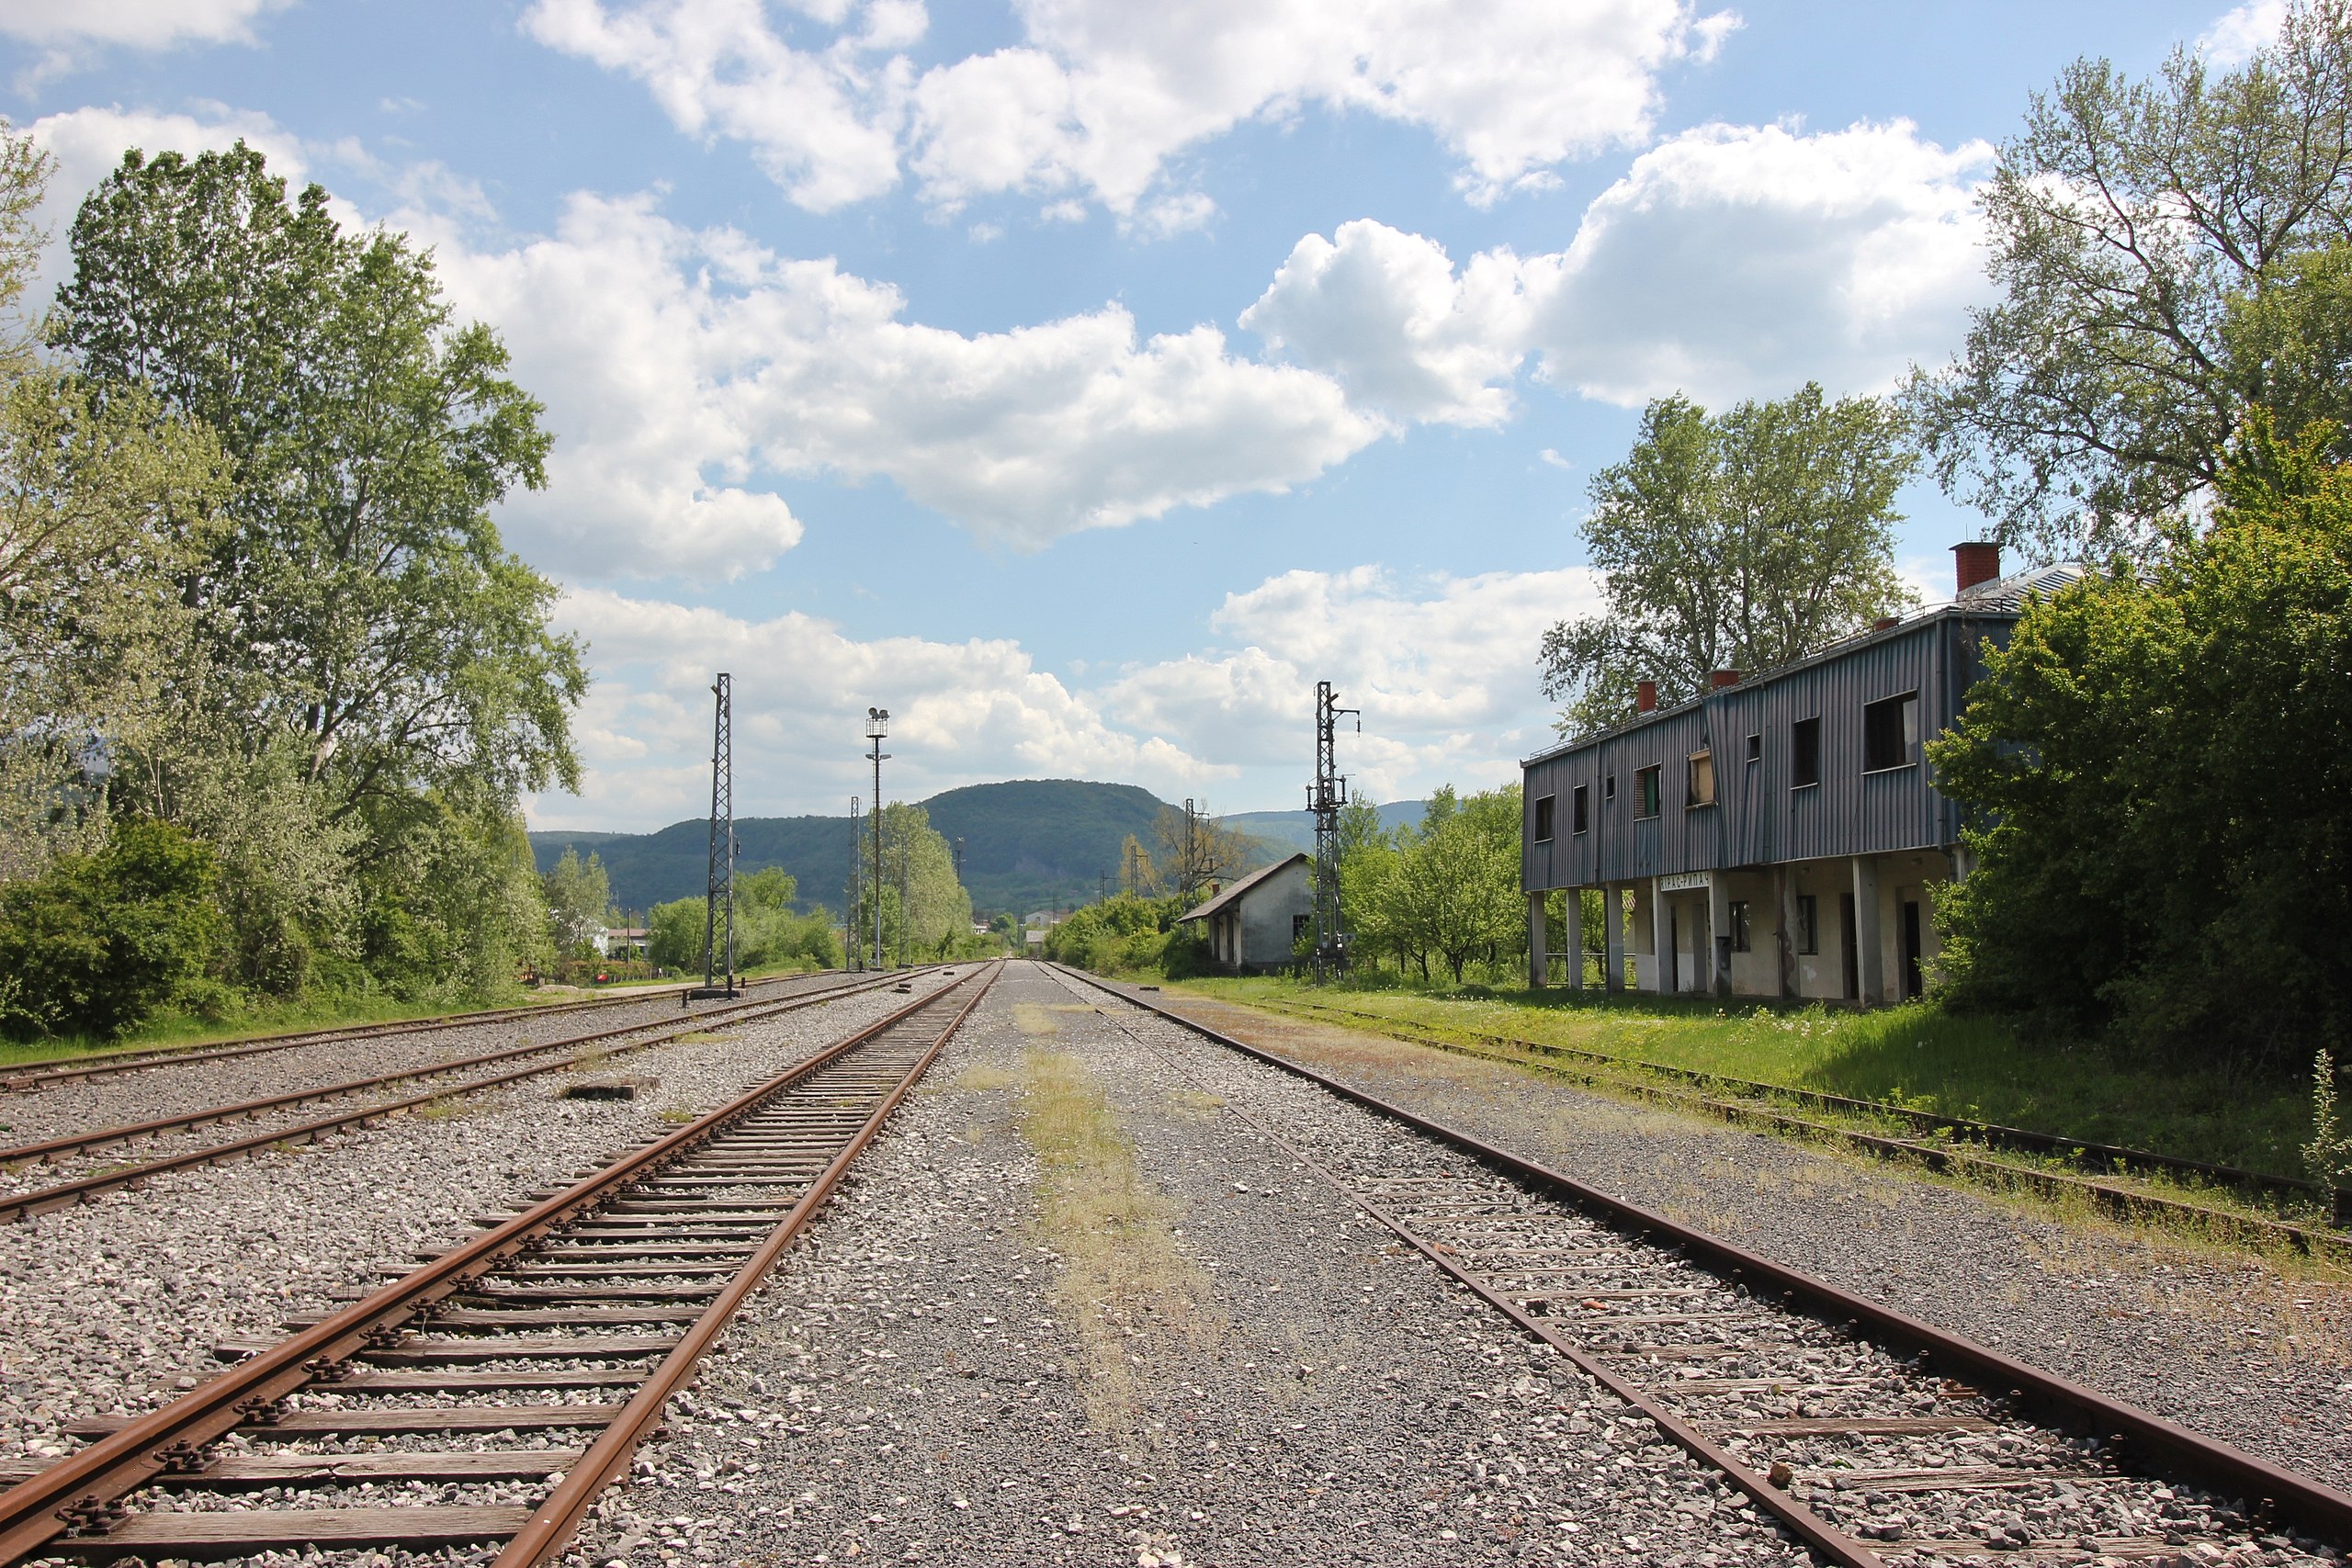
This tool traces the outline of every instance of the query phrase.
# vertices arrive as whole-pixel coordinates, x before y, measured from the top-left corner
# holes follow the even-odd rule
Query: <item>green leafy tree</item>
[[[1938,905],[1948,937],[1943,964],[1955,1004],[2052,1015],[2063,1026],[2282,1064],[2307,1060],[2314,1044],[2340,1051],[2352,1021],[2352,959],[2338,937],[2352,920],[2352,471],[2327,459],[2335,433],[2319,424],[2283,443],[2257,412],[2241,452],[2221,474],[2222,505],[2210,528],[2150,566],[2117,565],[2028,609],[1951,735],[1929,749],[1943,787],[1979,809],[1967,839],[1980,866]]]
[[[874,887],[869,859],[855,926],[859,941],[870,954],[877,894],[883,908],[884,962],[894,963],[903,954],[909,962],[944,959],[971,944],[971,898],[956,875],[952,852],[944,838],[930,826],[928,814],[922,807],[892,802],[882,812],[883,886]]]
[[[554,945],[560,954],[569,957],[585,956],[601,929],[609,927],[612,901],[609,875],[594,852],[582,861],[574,848],[568,847],[556,864],[541,876]]]
[[[107,800],[189,828],[219,852],[232,979],[257,989],[290,993],[323,977],[417,998],[504,987],[516,964],[548,945],[537,874],[517,860],[519,792],[578,781],[568,720],[586,684],[578,648],[547,625],[555,589],[503,548],[489,510],[515,486],[539,484],[548,444],[535,402],[505,376],[506,354],[488,329],[454,321],[426,258],[394,233],[342,234],[315,186],[290,201],[258,153],[243,146],[195,158],[131,154],[82,206],[72,233],[74,271],[51,321],[93,458],[82,468],[114,484],[106,514],[131,519],[123,577],[140,590],[72,622],[51,669],[102,667],[107,701],[94,717],[52,702],[52,728],[105,736]],[[33,474],[29,528],[59,484]]]
[[[1654,679],[1668,704],[1698,695],[1715,669],[1765,670],[1803,657],[1914,601],[1892,565],[1895,494],[1918,466],[1898,413],[1873,398],[1830,399],[1811,383],[1783,400],[1743,402],[1718,417],[1679,395],[1650,403],[1629,457],[1594,475],[1589,492],[1593,508],[1579,528],[1590,562],[1608,575],[1602,613],[1556,624],[1545,634],[1540,654],[1545,694],[1565,705],[1558,728],[1570,736],[1608,727],[1632,716],[1637,680]]]
[[[334,781],[337,813],[368,813],[381,831],[434,815],[427,794],[506,809],[518,790],[578,783],[568,717],[586,685],[576,645],[547,626],[555,588],[504,549],[488,511],[515,485],[541,485],[549,437],[538,427],[540,406],[506,378],[507,354],[488,327],[455,324],[427,258],[394,233],[342,234],[315,185],[291,201],[259,153],[242,144],[226,152],[145,159],[134,151],[84,203],[72,230],[74,275],[60,292],[52,336],[94,385],[148,396],[215,434],[231,463],[230,532],[183,585],[220,663],[243,679],[254,716],[302,735],[313,776]]]
[[[0,971],[14,982],[7,1020],[17,1032],[116,1037],[133,1029],[200,980],[222,934],[222,921],[212,897],[216,870],[209,849],[174,827],[144,820],[118,821],[98,853],[60,855],[41,876],[0,887]]]
[[[2105,60],[2079,60],[2031,103],[2022,132],[2006,143],[1982,202],[1998,302],[1973,311],[1964,351],[1942,372],[1916,375],[1908,395],[1927,449],[1945,490],[1994,517],[2001,537],[2048,557],[2145,548],[2167,536],[2180,510],[2218,483],[2229,440],[2251,404],[2268,405],[2290,437],[2317,417],[2346,424],[2352,402],[2343,350],[2352,327],[2339,248],[2352,234],[2352,29],[2344,0],[2296,0],[2274,45],[2232,69],[2217,70],[2197,51],[2177,49],[2151,80],[2132,81]]]
[[[105,840],[104,795],[88,775],[97,739],[140,732],[193,674],[187,646],[192,616],[180,601],[176,575],[213,536],[226,474],[216,442],[201,427],[164,418],[153,399],[130,393],[101,404],[82,379],[32,355],[22,295],[44,236],[33,222],[52,164],[29,140],[0,121],[0,880],[35,875],[57,851],[92,852]]]

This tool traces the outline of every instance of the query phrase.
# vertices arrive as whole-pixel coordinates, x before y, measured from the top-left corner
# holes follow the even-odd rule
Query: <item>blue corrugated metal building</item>
[[[1984,646],[2004,643],[2028,596],[2071,580],[2075,568],[2040,569],[2003,578],[1994,546],[1958,547],[1960,592],[1951,603],[1878,627],[1803,661],[1745,680],[1726,671],[1706,694],[1523,761],[1522,887],[1528,892],[1533,984],[1547,983],[1545,896],[1596,886],[1603,892],[1606,985],[1619,989],[1630,959],[1639,990],[1890,1001],[1918,994],[1939,947],[1929,914],[1935,886],[1963,874],[1960,804],[1938,791],[1921,743],[1950,726],[1982,669]],[[1581,898],[1566,898],[1566,981],[1582,984]]]

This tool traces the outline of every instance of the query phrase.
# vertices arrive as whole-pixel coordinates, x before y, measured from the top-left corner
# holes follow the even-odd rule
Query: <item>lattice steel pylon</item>
[[[1339,814],[1347,802],[1347,780],[1336,769],[1336,720],[1342,716],[1358,716],[1357,731],[1361,733],[1360,710],[1339,707],[1332,684],[1325,680],[1317,685],[1317,762],[1315,782],[1307,787],[1309,808],[1315,822],[1314,936],[1313,974],[1317,983],[1346,967],[1347,954],[1341,914]]]
[[[712,791],[707,887],[705,984],[695,995],[734,996],[735,930],[732,876],[735,851],[731,803],[731,674],[719,671],[712,689],[715,696]],[[722,958],[724,984],[719,978]]]

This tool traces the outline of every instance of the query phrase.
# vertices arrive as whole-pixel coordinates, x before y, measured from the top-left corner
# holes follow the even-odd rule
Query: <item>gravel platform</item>
[[[1358,1032],[1283,1018],[1232,1004],[1166,992],[1159,999],[1199,1021],[1556,1168],[1623,1200],[1644,1205],[2346,1491],[2352,1491],[2352,1285],[2290,1274],[2231,1253],[2196,1248],[2096,1220],[2063,1224],[2028,1206],[1705,1120],[1593,1095],[1541,1075]]]
[[[466,1238],[475,1217],[512,1212],[536,1190],[565,1183],[802,1059],[813,1049],[909,1000],[887,988],[724,1030],[722,1038],[652,1047],[583,1077],[650,1080],[635,1100],[562,1100],[567,1076],[549,1075],[483,1095],[248,1160],[159,1175],[143,1185],[0,1228],[0,1459],[56,1457],[74,1446],[58,1435],[62,1425],[87,1416],[142,1412],[219,1369],[211,1347],[224,1338],[273,1338],[289,1314],[329,1310],[377,1285],[379,1266],[404,1266]],[[929,975],[913,982],[918,996],[943,983]]]
[[[327,1041],[214,1062],[164,1059],[138,1072],[75,1080],[32,1091],[0,1092],[0,1147],[29,1145],[85,1131],[126,1125],[494,1052],[528,1042],[549,1044],[639,1022],[651,1028],[677,1022],[687,1011],[676,991],[594,1009],[547,1014],[522,1013],[456,1028]],[[783,998],[847,978],[839,972],[761,987],[759,999]],[[322,1101],[312,1101],[289,1120],[311,1120]],[[729,1003],[692,1003],[692,1010],[702,1013]],[[54,1174],[53,1179],[70,1179],[74,1171]],[[199,1130],[217,1140],[217,1126]]]
[[[834,1562],[868,1558],[963,1563],[1255,1564],[1544,1562],[1713,1565],[1804,1562],[1774,1525],[1570,1367],[1526,1340],[1310,1173],[1037,967],[1012,965],[910,1102],[703,1371],[695,1390],[570,1558],[572,1565]],[[1068,1241],[1041,1229],[1037,1159],[1014,1125],[1027,1051],[1069,1053],[1095,1077],[1134,1145],[1139,1176],[1162,1197],[1196,1296],[1189,1318],[1127,1329],[1131,1396],[1106,1408],[1082,1335],[1052,1294]]]

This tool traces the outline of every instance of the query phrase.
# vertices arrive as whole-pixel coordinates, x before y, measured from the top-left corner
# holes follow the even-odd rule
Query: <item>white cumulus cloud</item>
[[[252,24],[261,16],[291,4],[293,0],[0,0],[0,33],[48,45],[109,44],[158,50],[187,42],[237,41],[250,39]]]
[[[2277,41],[2288,13],[2288,0],[2247,0],[2221,17],[2199,38],[2198,48],[2210,62],[2228,67],[2239,64]]]
[[[695,815],[707,801],[711,672],[734,672],[734,739],[739,816],[844,810],[851,793],[865,794],[857,757],[865,706],[885,705],[893,715],[887,796],[911,800],[965,784],[1012,777],[1078,777],[1136,783],[1168,793],[1231,773],[1151,735],[1137,735],[1109,723],[1096,705],[1044,670],[1014,640],[988,638],[951,643],[904,636],[857,641],[830,623],[797,614],[754,620],[711,609],[582,588],[563,596],[557,620],[586,639],[597,678],[576,728],[588,774],[582,797],[541,795],[532,813],[538,825],[650,828]]]
[[[890,479],[913,499],[1013,547],[1036,547],[1074,530],[1120,525],[1248,491],[1280,491],[1313,478],[1382,434],[1379,421],[1350,407],[1339,385],[1311,370],[1236,357],[1214,325],[1146,337],[1119,305],[1001,333],[965,334],[903,320],[905,301],[893,287],[843,273],[831,261],[783,258],[728,230],[689,231],[661,217],[649,199],[572,198],[554,235],[496,253],[442,244],[442,271],[462,309],[497,323],[515,354],[518,377],[548,398],[559,443],[547,493],[517,499],[511,509],[526,535],[560,545],[589,571],[763,567],[799,536],[784,502],[750,486],[763,473]]]
[[[1214,761],[1243,766],[1305,765],[1299,739],[1311,720],[1315,682],[1333,680],[1344,705],[1363,710],[1363,733],[1342,743],[1361,795],[1392,799],[1451,782],[1486,788],[1514,776],[1516,757],[1548,742],[1551,710],[1540,692],[1534,655],[1544,629],[1557,620],[1594,611],[1600,604],[1600,575],[1587,567],[1402,580],[1377,566],[1337,571],[1293,570],[1227,597],[1209,623],[1227,646],[1127,671],[1100,693],[1106,712],[1125,726],[1151,731]]]
[[[1702,17],[1683,0],[1385,0],[1340,6],[1315,0],[1198,0],[1183,6],[1136,5],[1131,0],[1016,0],[1022,42],[918,71],[902,49],[923,32],[923,11],[910,0],[807,4],[783,28],[759,0],[536,0],[524,25],[541,42],[641,80],[680,130],[746,142],[795,202],[820,210],[881,193],[909,166],[930,201],[952,209],[978,196],[1012,191],[1091,198],[1153,232],[1195,226],[1213,209],[1201,193],[1170,188],[1170,162],[1247,121],[1289,115],[1304,105],[1364,112],[1429,130],[1461,163],[1456,183],[1474,202],[1550,182],[1553,164],[1646,137],[1657,107],[1658,73],[1679,60],[1709,57],[1737,19],[1728,11]]]
[[[1263,295],[1238,321],[1291,359],[1334,374],[1354,400],[1402,419],[1488,427],[1502,423],[1512,411],[1510,387],[1529,336],[1529,306],[1520,261],[1507,250],[1481,253],[1469,260],[1459,276],[1439,243],[1365,219],[1341,224],[1330,240],[1312,233],[1299,241]]]
[[[1967,307],[1987,297],[1974,192],[1994,154],[1983,141],[1945,151],[1900,120],[1807,136],[1784,127],[1702,126],[1647,152],[1588,209],[1534,331],[1546,378],[1607,401],[1630,404],[1679,389],[1710,400],[1781,393],[1808,377],[1842,390],[1885,390],[1913,361],[1955,342]]]
[[[1512,378],[1526,354],[1540,353],[1543,379],[1600,400],[1628,405],[1679,389],[1709,403],[1783,393],[1811,378],[1839,392],[1887,390],[1913,361],[1936,358],[1958,338],[1967,307],[1987,297],[1974,192],[1993,156],[1983,142],[1945,151],[1898,120],[1807,136],[1784,127],[1704,126],[1653,148],[1588,207],[1571,244],[1559,254],[1521,257],[1505,249],[1476,254],[1457,270],[1433,241],[1363,220],[1302,240],[1242,321],[1290,362],[1335,376],[1359,401],[1401,418],[1482,426],[1509,417]]]

